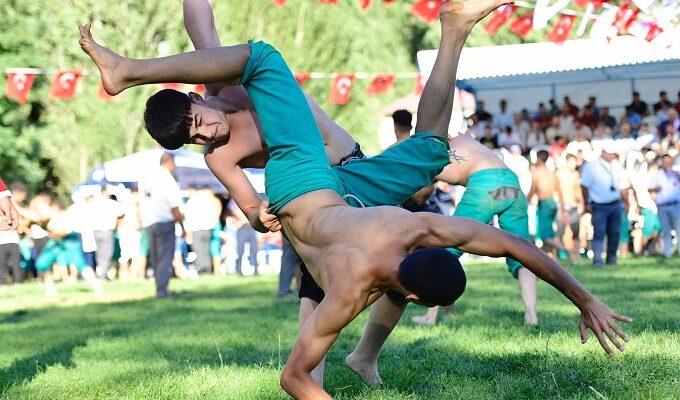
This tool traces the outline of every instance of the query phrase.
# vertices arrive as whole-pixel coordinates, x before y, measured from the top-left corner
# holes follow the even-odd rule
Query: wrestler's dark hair
[[[152,96],[147,100],[144,115],[144,120],[146,129],[154,140],[156,140],[164,149],[173,150],[178,149],[188,142],[190,138],[189,129],[193,121],[191,114],[191,100],[188,95],[178,91],[170,89],[163,89]]]
[[[402,286],[412,293],[417,295],[423,303],[443,306],[450,305],[463,294],[466,284],[466,276],[457,257],[448,250],[440,248],[424,248],[416,251],[406,256],[399,266],[398,279]]]
[[[549,152],[545,150],[541,150],[537,152],[537,158],[541,160],[542,162],[546,163],[549,157]]]
[[[403,109],[399,109],[393,113],[392,117],[394,124],[400,127],[411,130],[412,126],[412,114],[408,111]]]

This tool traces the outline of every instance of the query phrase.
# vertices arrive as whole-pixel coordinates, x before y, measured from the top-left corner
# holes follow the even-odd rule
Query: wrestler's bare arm
[[[328,282],[323,300],[313,312],[301,330],[281,376],[281,385],[294,399],[328,399],[332,398],[312,379],[311,373],[328,351],[337,338],[341,330],[346,326],[364,309],[380,296],[369,296],[370,277],[365,273],[369,269],[362,264],[363,253],[348,248],[337,252],[324,256],[325,263],[316,267],[324,269],[322,280]]]
[[[572,276],[558,264],[529,241],[473,220],[465,218],[447,217],[429,213],[415,213],[410,217],[406,217],[401,221],[408,230],[425,232],[425,234],[417,235],[412,246],[419,247],[454,247],[464,252],[495,257],[507,256],[518,261],[539,277],[557,289],[581,310],[581,320],[579,326],[583,343],[587,342],[588,334],[586,327],[591,329],[597,337],[599,342],[608,354],[614,354],[604,338],[605,334],[620,351],[624,350],[623,345],[619,342],[614,333],[618,334],[626,342],[628,338],[615,321],[633,322],[631,318],[614,313],[603,303],[589,292]]]
[[[241,168],[233,163],[229,163],[223,158],[208,156],[206,162],[211,171],[225,187],[238,206],[243,212],[249,220],[251,226],[256,230],[263,233],[268,231],[260,217],[260,211],[264,204],[260,196],[254,188]],[[277,219],[278,228],[272,231],[280,230],[280,225]]]

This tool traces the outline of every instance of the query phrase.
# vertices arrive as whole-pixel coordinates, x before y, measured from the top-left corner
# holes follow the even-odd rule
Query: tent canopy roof
[[[482,90],[603,81],[637,79],[680,77],[680,46],[665,48],[658,48],[645,41],[632,36],[614,37],[609,44],[587,39],[566,41],[562,46],[549,42],[527,44],[464,48],[458,68],[458,86],[467,90]],[[418,51],[418,60],[421,73],[428,78],[437,54],[437,50]]]

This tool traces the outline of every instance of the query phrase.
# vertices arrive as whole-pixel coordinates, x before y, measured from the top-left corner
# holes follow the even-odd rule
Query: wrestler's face
[[[198,98],[192,96],[191,114],[192,120],[192,124],[189,131],[190,137],[190,143],[199,144],[205,144],[218,142],[227,140],[230,132],[230,126],[227,118],[227,114],[219,106],[201,98],[197,94]]]

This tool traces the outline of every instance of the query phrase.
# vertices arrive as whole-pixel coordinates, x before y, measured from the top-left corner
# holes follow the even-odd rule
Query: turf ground
[[[3,288],[0,294],[0,399],[286,399],[277,381],[297,332],[297,302],[293,299],[280,300],[274,296],[277,277],[238,278],[231,276],[223,278],[205,277],[197,281],[171,281],[171,288],[178,295],[168,300],[153,300],[153,284],[108,283],[105,299],[96,299],[83,283],[71,287],[61,286],[59,298],[46,299],[39,284],[26,284]],[[680,398],[680,259],[662,261],[646,258],[623,261],[619,266],[596,270],[584,266],[569,268],[579,280],[616,311],[634,317],[635,323],[624,327],[631,337],[626,352],[608,359],[592,336],[590,343],[581,346],[577,328],[577,309],[546,283],[539,284],[539,328],[522,327],[523,312],[516,284],[500,262],[467,264],[468,284],[466,293],[456,305],[456,312],[434,327],[417,327],[409,319],[425,309],[412,305],[386,345],[379,364],[385,386],[378,388],[367,387],[342,364],[357,341],[366,319],[366,312],[345,330],[329,354],[325,388],[337,399],[657,399]]]

